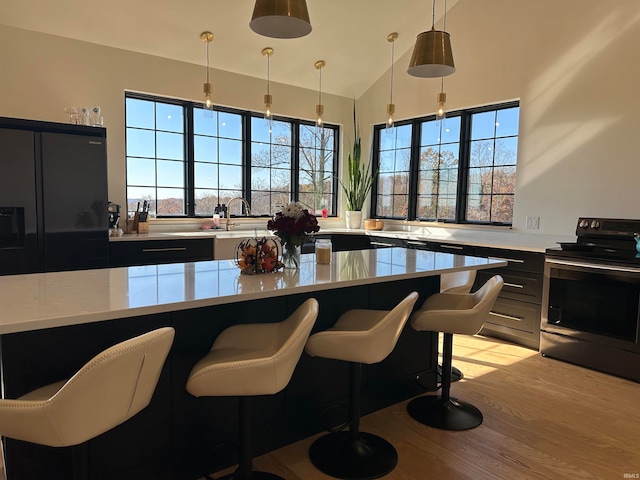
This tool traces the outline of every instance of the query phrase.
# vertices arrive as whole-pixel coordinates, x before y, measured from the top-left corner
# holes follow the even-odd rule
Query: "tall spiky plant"
[[[356,105],[354,97],[353,109],[354,141],[352,151],[348,153],[347,162],[347,182],[339,181],[347,198],[347,210],[354,211],[361,211],[364,205],[366,198],[370,192],[378,172],[371,169],[371,162],[361,165],[361,141],[358,123],[356,113]]]

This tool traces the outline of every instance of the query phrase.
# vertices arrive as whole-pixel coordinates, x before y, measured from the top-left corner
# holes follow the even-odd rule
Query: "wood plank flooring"
[[[484,423],[475,429],[459,432],[442,431],[418,424],[407,415],[405,402],[364,417],[361,430],[381,435],[394,444],[399,453],[399,463],[395,470],[383,478],[391,480],[453,479],[458,480],[536,480],[549,479],[616,480],[626,478],[640,478],[640,384],[540,356],[538,352],[490,338],[454,335],[454,364],[464,372],[465,379],[452,385],[452,395],[476,405],[484,414]],[[308,449],[315,436],[257,458],[254,465],[259,469],[274,472],[289,480],[321,480],[330,478],[314,468],[307,456]]]

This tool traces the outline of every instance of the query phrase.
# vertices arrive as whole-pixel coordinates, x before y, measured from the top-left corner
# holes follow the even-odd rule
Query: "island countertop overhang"
[[[405,279],[427,277],[460,270],[493,268],[505,266],[507,262],[500,260],[401,248],[333,252],[332,262],[328,265],[317,265],[313,254],[303,254],[300,269],[267,274],[243,275],[232,261],[226,260],[129,267],[22,275],[0,277],[0,334],[6,334],[118,319],[302,293]]]

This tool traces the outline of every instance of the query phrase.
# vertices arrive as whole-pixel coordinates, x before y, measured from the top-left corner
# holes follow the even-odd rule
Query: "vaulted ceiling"
[[[327,63],[322,74],[322,89],[326,92],[349,97],[359,96],[391,66],[391,46],[386,38],[391,31],[400,33],[395,45],[395,59],[413,48],[416,35],[432,26],[432,2],[428,0],[307,0],[313,31],[306,37],[288,40],[267,38],[254,33],[248,26],[253,9],[254,0],[0,0],[0,23],[16,27],[205,66],[206,48],[200,39],[201,32],[209,30],[216,36],[210,47],[210,67],[260,78],[266,78],[267,63],[261,52],[264,47],[272,47],[275,53],[271,59],[271,80],[310,89],[318,89],[318,73],[313,64],[322,58]],[[436,27],[441,29],[445,0],[436,0]],[[448,0],[446,6],[448,11],[460,0]],[[453,45],[455,50],[455,32],[451,32]],[[396,68],[406,69],[406,65],[398,64]]]

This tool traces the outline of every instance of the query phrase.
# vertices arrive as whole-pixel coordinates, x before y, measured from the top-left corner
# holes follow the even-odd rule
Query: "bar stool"
[[[441,396],[421,396],[410,401],[407,408],[411,417],[423,424],[446,430],[464,430],[476,427],[482,423],[483,417],[481,412],[471,404],[450,397],[453,338],[453,334],[463,334],[474,335],[480,331],[503,286],[502,276],[496,275],[490,279],[474,294],[442,293],[429,296],[420,309],[413,314],[410,320],[411,326],[418,331],[444,332],[443,349],[443,375]]]
[[[475,281],[477,270],[466,270],[462,271],[442,274],[440,278],[440,293],[461,293],[466,294],[470,293],[472,287]],[[456,367],[452,365],[452,381],[458,381],[464,377],[463,372]],[[438,373],[439,379],[438,383],[441,384],[442,374],[442,366],[438,364]]]
[[[280,476],[266,472],[253,471],[251,404],[251,397],[258,395],[273,395],[284,389],[290,380],[318,314],[318,302],[312,298],[307,300],[287,319],[278,323],[241,324],[232,326],[222,331],[215,340],[209,353],[195,364],[188,378],[186,388],[189,393],[197,397],[208,396],[239,396],[240,461],[237,470],[222,479],[251,479],[284,480]]]
[[[89,440],[123,423],[145,408],[150,402],[175,335],[174,328],[164,327],[147,333],[112,346],[93,358],[69,379],[41,387],[15,400],[6,399],[0,400],[0,435],[45,446],[60,447],[74,446],[74,478],[89,478],[86,450]]]
[[[334,477],[345,479],[372,479],[380,477],[392,471],[397,463],[398,457],[395,448],[386,440],[376,435],[359,431],[360,410],[361,365],[378,363],[387,357],[393,350],[418,297],[417,292],[412,292],[391,311],[356,309],[348,311],[341,315],[334,326],[327,330],[316,333],[309,338],[305,350],[309,355],[349,362],[350,371],[349,388],[349,431],[333,432],[316,439],[310,448],[310,459],[319,470]]]

